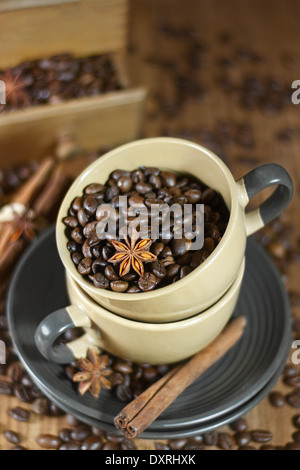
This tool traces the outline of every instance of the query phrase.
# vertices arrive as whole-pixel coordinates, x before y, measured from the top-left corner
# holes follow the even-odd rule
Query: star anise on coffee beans
[[[6,95],[7,103],[15,107],[29,105],[30,102],[28,93],[26,90],[26,85],[25,81],[21,78],[20,74],[14,75],[11,71],[7,71],[0,75],[0,79],[4,82],[5,86]]]
[[[111,376],[113,370],[106,366],[108,365],[109,355],[99,355],[96,349],[90,349],[87,354],[87,358],[81,358],[78,362],[79,369],[82,370],[73,376],[73,382],[79,382],[79,391],[82,396],[88,391],[96,398],[98,398],[102,387],[106,389],[111,389],[111,383],[107,377]]]
[[[152,240],[148,238],[137,241],[136,237],[132,237],[130,242],[128,236],[124,243],[117,241],[113,241],[111,242],[116,250],[116,252],[113,257],[108,260],[109,262],[114,263],[120,263],[119,273],[120,277],[125,276],[130,270],[131,266],[140,276],[144,276],[144,267],[143,263],[152,262],[158,258],[154,254],[148,251],[152,244]]]
[[[38,225],[35,220],[34,216],[32,212],[27,210],[22,216],[17,213],[14,213],[13,228],[13,233],[9,241],[11,243],[15,242],[23,236],[27,241],[32,241],[36,237],[36,233],[38,229]]]

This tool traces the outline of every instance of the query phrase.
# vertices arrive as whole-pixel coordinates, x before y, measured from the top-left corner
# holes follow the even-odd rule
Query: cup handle
[[[48,360],[56,363],[63,364],[70,363],[81,357],[85,357],[88,350],[93,347],[101,347],[101,343],[100,336],[93,330],[90,318],[76,306],[73,305],[68,307],[55,311],[42,320],[36,331],[35,338],[36,345],[41,354]],[[73,341],[66,344],[54,345],[59,336],[68,330],[77,327],[82,327],[89,330],[83,336]]]
[[[265,164],[251,171],[238,181],[237,184],[240,190],[240,195],[239,200],[243,207],[246,207],[250,199],[259,192],[266,188],[274,185],[278,185],[277,189],[272,194],[272,195],[257,208],[245,214],[245,224],[247,236],[252,234],[261,228],[276,217],[279,216],[289,203],[293,195],[293,183],[291,178],[287,171],[281,166],[277,164]]]

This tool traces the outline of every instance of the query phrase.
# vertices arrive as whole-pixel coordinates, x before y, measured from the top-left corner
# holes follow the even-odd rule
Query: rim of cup
[[[115,322],[119,323],[122,326],[129,326],[133,329],[138,329],[136,330],[144,329],[154,331],[169,330],[176,329],[179,327],[187,327],[194,323],[198,322],[201,317],[202,322],[208,317],[218,313],[220,309],[224,307],[236,293],[240,287],[242,282],[246,263],[244,256],[241,266],[235,279],[232,284],[223,296],[209,308],[189,318],[167,323],[152,323],[142,322],[125,318],[107,310],[98,304],[86,294],[82,288],[76,282],[71,276],[67,282],[71,284],[72,288],[76,290],[76,295],[80,296],[83,300],[83,302],[92,308],[96,308],[101,310],[103,315],[110,318],[113,317]]]
[[[56,241],[60,257],[65,267],[74,279],[88,291],[92,292],[97,295],[101,290],[106,298],[122,300],[148,299],[170,293],[179,287],[182,287],[194,279],[198,274],[200,270],[204,271],[210,264],[214,262],[230,237],[230,228],[238,210],[238,202],[235,198],[234,192],[236,187],[236,183],[230,171],[223,161],[215,154],[201,145],[190,142],[183,139],[164,137],[156,137],[154,138],[141,139],[118,147],[106,153],[90,165],[78,176],[69,189],[63,201],[59,211],[56,228]],[[77,270],[71,259],[69,251],[67,249],[67,238],[64,233],[65,227],[62,220],[67,214],[69,207],[66,201],[72,200],[79,195],[78,186],[84,187],[82,184],[87,176],[113,156],[123,151],[133,147],[147,145],[153,143],[174,144],[192,147],[205,154],[219,166],[228,182],[228,186],[230,190],[230,207],[228,208],[229,214],[229,220],[223,236],[220,242],[217,246],[204,262],[185,277],[177,281],[173,284],[159,288],[149,292],[131,293],[119,293],[104,289],[97,288],[83,277]],[[176,171],[169,168],[169,171]]]

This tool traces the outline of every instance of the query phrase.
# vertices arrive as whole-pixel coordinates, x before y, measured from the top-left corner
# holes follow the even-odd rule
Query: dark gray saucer
[[[246,256],[246,271],[239,301],[234,314],[247,316],[248,323],[244,336],[234,348],[181,395],[150,427],[145,436],[160,438],[164,435],[176,432],[182,434],[215,422],[220,422],[254,400],[276,376],[287,356],[291,338],[290,317],[287,295],[278,273],[268,255],[253,241],[249,239]],[[62,366],[48,362],[39,353],[34,342],[34,336],[37,325],[46,315],[69,304],[65,284],[64,271],[56,250],[54,229],[52,228],[42,235],[29,249],[18,265],[10,288],[7,309],[10,330],[15,348],[28,371],[52,397],[56,397],[62,407],[74,410],[83,417],[112,426],[114,416],[119,412],[123,405],[112,393],[104,391],[97,401],[87,394],[83,397],[79,396],[75,387],[65,375]]]

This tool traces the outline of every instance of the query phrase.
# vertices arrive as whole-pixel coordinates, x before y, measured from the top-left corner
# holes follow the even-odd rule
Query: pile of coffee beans
[[[48,103],[53,104],[71,99],[102,94],[114,90],[120,90],[122,86],[118,78],[118,74],[110,55],[107,54],[81,58],[75,58],[70,54],[61,54],[48,58],[44,58],[34,61],[26,61],[8,70],[4,70],[0,71],[0,79],[7,83],[7,87],[10,91],[7,97],[7,104],[0,107],[3,112],[16,109]]]
[[[68,215],[64,220],[68,240],[67,247],[79,273],[92,282],[97,287],[119,292],[135,293],[153,290],[173,283],[187,275],[205,261],[219,243],[228,224],[229,212],[220,194],[194,179],[185,175],[178,176],[168,171],[162,171],[157,168],[141,167],[132,171],[116,170],[111,174],[109,180],[105,184],[95,183],[85,188],[83,195],[75,198],[70,207]],[[158,238],[154,239],[150,251],[157,257],[155,261],[144,265],[145,271],[144,275],[140,276],[131,268],[130,272],[123,276],[119,276],[119,267],[114,265],[109,261],[115,253],[111,238],[99,240],[96,231],[97,225],[104,215],[102,207],[103,203],[110,204],[117,212],[119,208],[119,196],[127,196],[127,211],[130,218],[130,208],[135,205],[142,204],[150,211],[152,205],[158,207],[164,204],[170,205],[178,204],[182,207],[186,204],[191,204],[193,208],[192,223],[195,230],[195,221],[196,203],[204,204],[204,244],[202,249],[196,250],[190,250],[191,244],[190,240],[184,237],[179,239],[174,238],[175,231],[179,228],[184,234],[184,216],[178,228],[172,218],[168,233],[160,234]],[[122,241],[121,234],[118,240]]]

